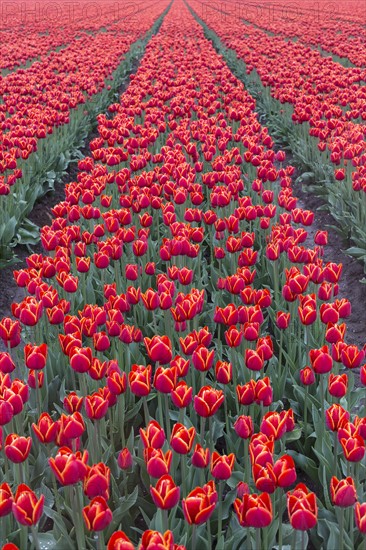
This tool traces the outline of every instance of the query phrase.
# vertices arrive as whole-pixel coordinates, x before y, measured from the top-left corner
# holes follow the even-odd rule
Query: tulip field
[[[359,321],[365,341],[356,344],[346,327],[353,314],[351,300],[340,292],[343,263],[325,260],[330,231],[341,231],[348,239],[348,254],[366,266],[366,30],[363,3],[335,4],[333,16],[315,16],[310,0],[297,4],[274,0],[269,19],[265,2],[250,6],[231,0],[219,5],[193,0],[145,0],[140,4],[107,7],[102,1],[76,3],[72,19],[48,19],[27,0],[28,17],[19,9],[0,22],[3,40],[0,50],[0,267],[12,265],[17,294],[6,316],[0,318],[0,550],[366,550],[366,316],[362,307]],[[39,230],[42,253],[31,251],[24,264],[16,263],[14,251],[20,242],[31,247],[38,239],[38,228],[28,217],[37,201],[68,175],[62,202],[52,205],[52,219]],[[314,229],[315,211],[301,205],[296,193],[301,182],[309,194],[318,194],[338,225]]]

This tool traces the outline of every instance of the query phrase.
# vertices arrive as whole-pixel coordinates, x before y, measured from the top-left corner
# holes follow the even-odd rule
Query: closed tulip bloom
[[[171,398],[174,405],[179,408],[184,408],[188,406],[192,402],[193,396],[193,388],[188,386],[185,381],[180,381],[175,388],[171,393]]]
[[[315,374],[313,370],[310,366],[306,366],[306,367],[300,370],[300,381],[303,385],[307,386],[311,385],[315,383]]]
[[[0,355],[0,373],[6,374],[14,371],[16,367],[9,353],[7,352],[1,352]]]
[[[272,505],[270,497],[268,493],[262,493],[260,494],[244,494],[242,499],[237,498],[234,502],[234,509],[241,526],[259,528],[267,527],[272,521],[273,514],[272,513]]]
[[[198,443],[197,443],[194,449],[191,460],[193,466],[197,467],[198,468],[205,468],[208,466],[210,459],[210,449],[208,448],[204,448]]]
[[[63,401],[63,405],[66,411],[71,414],[74,412],[80,411],[83,405],[84,399],[85,398],[81,396],[81,397],[76,394],[76,392],[70,392],[64,399]]]
[[[199,345],[194,351],[192,355],[192,362],[195,369],[201,372],[206,372],[212,368],[214,360],[215,351],[213,350],[210,351],[209,349],[202,345]]]
[[[75,439],[81,437],[85,430],[85,425],[84,420],[80,412],[76,412],[69,416],[62,414],[59,420],[59,433],[61,433],[64,438],[69,439]]]
[[[204,417],[208,417],[214,415],[222,404],[225,398],[222,390],[218,390],[209,386],[203,386],[200,390],[198,394],[194,398],[194,409],[198,415]]]
[[[237,435],[243,439],[247,439],[251,437],[253,433],[253,421],[251,416],[240,415],[237,419],[234,424],[234,428]]]
[[[88,506],[84,507],[82,511],[85,524],[88,530],[93,531],[103,531],[111,522],[113,518],[112,512],[108,506],[106,500],[102,497],[98,496],[93,499]]]
[[[7,483],[3,482],[5,483],[0,484],[0,518],[5,516],[9,514],[12,510],[13,495],[12,494],[10,487]]]
[[[236,347],[240,346],[241,343],[244,336],[242,331],[237,329],[236,325],[231,325],[227,331],[225,331],[224,336],[225,336],[226,344],[230,347]]]
[[[226,480],[230,478],[232,473],[235,461],[235,455],[232,453],[228,455],[221,455],[217,452],[213,451],[211,458],[211,473],[214,478],[221,480]]]
[[[358,462],[362,460],[365,454],[365,444],[363,438],[359,435],[355,435],[347,438],[341,438],[340,441],[345,458],[350,462]]]
[[[156,369],[153,383],[156,390],[162,393],[171,393],[174,389],[177,383],[177,369],[173,367],[169,367],[165,368],[160,366]]]
[[[343,364],[346,368],[353,369],[359,367],[365,357],[365,350],[361,349],[360,351],[356,345],[347,345],[341,352],[341,360]]]
[[[220,360],[216,362],[215,369],[215,373],[216,379],[219,383],[224,384],[228,384],[231,382],[232,378],[232,364],[228,362],[224,362]]]
[[[58,421],[54,422],[48,413],[42,413],[39,419],[37,424],[33,423],[32,426],[34,432],[36,436],[41,443],[50,443],[55,441],[58,432],[59,426]]]
[[[139,550],[185,550],[180,546],[174,545],[174,539],[172,531],[167,531],[163,534],[157,531],[150,530],[146,530],[142,535]]]
[[[336,506],[342,507],[346,507],[353,506],[357,499],[357,494],[354,481],[350,476],[344,479],[338,480],[336,476],[332,476],[330,484],[330,492],[332,504]]]
[[[290,321],[290,313],[287,313],[282,311],[278,311],[276,317],[276,323],[277,327],[281,330],[284,330],[288,328]]]
[[[205,523],[211,516],[215,508],[218,498],[214,482],[212,481],[201,487],[197,487],[189,493],[187,497],[182,500],[183,513],[186,520],[190,525],[197,525]]]
[[[108,542],[107,546],[107,550],[136,550],[134,545],[123,531],[115,531],[111,536]]]
[[[247,383],[242,386],[238,385],[236,388],[237,397],[240,404],[245,405],[251,405],[255,400],[255,394],[256,384],[254,380],[251,380],[251,381]]]
[[[149,476],[156,478],[159,478],[167,474],[169,474],[171,465],[172,457],[172,451],[168,450],[165,454],[161,449],[154,449],[153,447],[149,447],[144,450],[144,458]]]
[[[131,370],[128,376],[130,388],[132,393],[140,397],[145,397],[150,393],[151,389],[151,385],[152,369],[151,365],[145,366],[135,364],[131,366]]]
[[[144,341],[147,352],[150,359],[153,363],[158,362],[161,364],[165,364],[170,362],[172,358],[172,345],[170,340],[168,336],[164,335],[165,336],[153,336],[153,338],[149,338],[145,337]]]
[[[54,458],[52,456],[49,460],[49,464],[55,475],[61,485],[71,485],[83,480],[87,472],[87,465],[88,455],[87,451],[74,453],[67,447],[61,447]]]
[[[319,349],[311,349],[309,353],[310,357],[311,365],[314,370],[316,374],[326,374],[332,369],[333,363],[331,355],[329,353],[329,349],[327,345],[325,345]]]
[[[91,367],[92,361],[92,350],[88,347],[84,348],[80,347],[74,347],[70,355],[70,365],[73,370],[79,373],[84,373],[88,371]]]
[[[266,465],[261,465],[257,463],[253,463],[252,469],[253,479],[257,489],[264,492],[271,494],[275,491],[276,487],[276,477],[273,466],[269,461]]]
[[[40,370],[44,368],[46,364],[47,358],[47,353],[48,349],[47,344],[44,343],[38,346],[36,345],[26,344],[24,348],[25,363],[28,368],[34,370]]]
[[[132,467],[133,463],[133,458],[131,453],[127,447],[124,447],[120,452],[117,459],[118,466],[123,470],[128,470]]]
[[[348,377],[346,373],[341,375],[337,375],[330,373],[328,381],[328,388],[329,394],[335,397],[340,398],[345,396],[347,392],[348,384]]]
[[[174,451],[180,454],[187,454],[191,450],[196,433],[195,428],[192,426],[191,428],[187,428],[182,424],[176,423],[173,428],[170,440],[170,444]]]
[[[277,481],[277,486],[282,488],[287,487],[291,485],[295,482],[297,477],[295,464],[293,458],[289,455],[282,455],[274,464],[274,471]]]
[[[307,530],[312,528],[316,525],[318,510],[315,493],[310,492],[304,484],[299,483],[292,492],[287,492],[287,505],[288,513],[291,525],[294,529],[301,530]]]
[[[245,364],[247,368],[253,371],[258,371],[262,369],[264,365],[264,360],[262,354],[258,352],[255,350],[250,349],[246,349],[245,352]]]
[[[163,475],[158,481],[155,487],[150,486],[150,493],[155,505],[159,508],[164,510],[168,510],[172,508],[178,504],[180,496],[180,488],[176,486],[171,476],[169,475]]]
[[[151,420],[145,429],[140,428],[139,432],[143,444],[145,448],[152,447],[156,449],[163,447],[165,440],[165,433],[163,429],[160,425],[156,420]]]
[[[281,416],[278,412],[269,411],[263,418],[260,428],[260,431],[269,437],[273,437],[276,440],[281,438],[287,431],[286,418],[283,414],[281,418]]]
[[[110,470],[104,463],[99,463],[89,467],[85,477],[83,481],[83,486],[85,495],[90,499],[91,499],[97,496],[102,496],[107,499],[109,498]]]
[[[15,518],[21,525],[28,526],[32,526],[38,523],[43,512],[44,502],[45,497],[42,494],[39,499],[38,499],[34,492],[25,484],[20,484],[17,489],[12,505],[12,511]]]
[[[104,417],[105,417],[108,411],[109,405],[108,400],[103,397],[100,393],[94,393],[91,395],[87,395],[85,398],[85,409],[87,417],[92,420],[99,420]]]
[[[27,458],[30,452],[32,443],[31,437],[26,437],[17,435],[13,433],[8,435],[5,440],[5,453],[7,457],[11,462],[16,463],[20,463],[24,462]]]
[[[258,404],[263,403],[263,406],[270,406],[273,400],[273,389],[271,385],[269,377],[268,376],[261,379],[257,380],[255,384],[255,402]]]
[[[344,409],[341,405],[337,404],[333,404],[332,406],[328,408],[325,412],[325,418],[327,427],[332,431],[338,431],[342,427],[349,421],[350,417],[350,413]]]
[[[362,503],[356,502],[355,509],[355,516],[356,524],[358,528],[361,533],[366,534],[366,503]]]

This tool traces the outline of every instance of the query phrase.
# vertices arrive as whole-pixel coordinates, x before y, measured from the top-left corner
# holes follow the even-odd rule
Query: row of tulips
[[[311,225],[314,213],[298,208],[292,190],[293,167],[287,164],[283,151],[275,152],[267,129],[259,123],[254,101],[214,49],[183,3],[175,0],[157,35],[151,39],[137,72],[118,103],[110,105],[108,115],[98,116],[98,136],[90,144],[91,156],[80,160],[77,180],[66,185],[64,201],[53,207],[54,220],[40,232],[45,253],[28,256],[26,268],[13,272],[18,286],[24,288],[24,299],[12,306],[13,317],[0,320],[0,336],[7,350],[0,354],[1,467],[4,480],[0,511],[3,541],[20,547],[119,548],[238,548],[307,547],[309,533],[315,545],[325,548],[353,548],[363,542],[365,527],[365,427],[364,417],[353,413],[362,393],[353,386],[353,370],[360,367],[365,382],[364,350],[347,343],[345,321],[352,311],[348,299],[337,297],[342,266],[321,260],[328,233],[321,231],[310,244],[305,227]],[[308,487],[315,480],[316,493]]]
[[[62,174],[85,137],[88,128],[101,108],[106,108],[129,68],[128,63],[132,64],[136,55],[141,54],[141,40],[169,3],[158,4],[150,1],[141,12],[141,19],[129,21],[123,19],[93,32],[76,34],[65,48],[52,52],[26,69],[20,69],[2,78],[0,84],[1,103],[0,108],[1,133],[0,140],[0,214],[2,222],[0,226],[0,257],[4,258],[9,253],[8,246],[17,234],[20,224],[33,207],[36,200],[53,186],[56,175]]]
[[[200,13],[204,14],[209,11],[219,10],[222,20],[230,15],[266,30],[271,34],[294,39],[304,44],[320,49],[325,55],[330,54],[347,66],[366,67],[366,55],[364,47],[366,33],[364,24],[366,12],[362,3],[348,2],[315,3],[310,0],[302,3],[289,3],[282,0],[277,0],[269,4],[263,3],[249,6],[242,2],[227,1],[223,3],[204,4]]]
[[[217,10],[206,10],[204,14],[204,21],[221,41],[224,49],[228,47],[231,63],[249,85],[259,93],[264,110],[269,116],[277,137],[285,141],[300,162],[310,171],[316,183],[311,189],[326,197],[331,212],[342,228],[346,237],[350,237],[355,246],[348,251],[362,260],[366,260],[365,208],[366,202],[365,189],[365,151],[364,100],[365,90],[362,83],[365,78],[365,70],[358,67],[348,68],[333,61],[331,57],[325,57],[300,41],[290,41],[280,35],[269,35],[257,26],[246,25],[236,17],[230,17],[230,26],[224,21]],[[202,12],[202,3],[196,0],[190,3],[198,15]],[[243,41],[243,31],[246,37]]]
[[[0,9],[0,26],[2,39],[0,47],[0,68],[3,76],[22,67],[27,67],[35,61],[41,59],[48,54],[68,45],[78,36],[83,37],[89,33],[93,33],[112,23],[116,18],[116,10],[111,9],[112,5],[95,4],[91,6],[84,2],[73,3],[62,6],[58,4],[42,4],[29,0],[28,2],[16,3],[2,3]],[[97,12],[98,18],[89,17]]]

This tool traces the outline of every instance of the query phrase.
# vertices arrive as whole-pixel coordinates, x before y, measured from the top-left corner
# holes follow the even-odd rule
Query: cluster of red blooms
[[[365,70],[359,67],[365,65],[364,48],[360,48],[354,43],[358,61],[355,67],[345,67],[332,60],[331,56],[322,56],[318,49],[312,49],[302,40],[291,41],[286,38],[286,27],[281,27],[286,18],[276,22],[276,36],[267,33],[258,26],[258,17],[254,15],[255,26],[247,25],[234,13],[227,13],[223,18],[217,11],[208,9],[202,11],[200,2],[192,0],[191,6],[218,35],[227,47],[236,51],[238,56],[246,62],[248,73],[256,70],[264,86],[270,87],[271,95],[283,104],[291,104],[294,108],[292,118],[295,123],[308,123],[304,131],[318,140],[318,147],[321,152],[328,150],[327,160],[335,165],[334,174],[335,180],[343,181],[347,176],[355,191],[366,191],[366,172],[365,127],[363,122],[366,118],[365,101],[365,90],[361,83],[365,78]],[[340,49],[344,57],[348,57],[350,41],[347,37],[345,49]],[[343,24],[337,28],[333,27],[334,39],[338,41],[338,33]],[[291,20],[290,29],[295,31]],[[317,24],[315,33],[320,31]],[[315,28],[311,24],[308,29]],[[244,31],[246,38],[243,40]]]
[[[306,245],[306,227],[312,223],[313,213],[299,208],[291,187],[292,166],[284,167],[285,153],[273,151],[273,140],[258,121],[254,100],[229,70],[182,3],[177,3],[149,44],[140,66],[119,102],[110,106],[108,115],[98,116],[98,136],[90,144],[91,156],[80,160],[76,181],[67,184],[65,200],[53,208],[54,220],[42,229],[42,242],[47,254],[31,254],[26,267],[14,273],[18,286],[24,288],[25,298],[11,307],[14,318],[0,320],[0,336],[8,350],[0,354],[0,401],[1,447],[11,463],[25,463],[35,450],[30,437],[14,433],[20,416],[29,413],[38,450],[47,450],[49,470],[61,486],[82,484],[88,504],[81,509],[88,532],[112,529],[113,513],[121,495],[115,495],[116,461],[124,473],[133,471],[135,453],[154,506],[170,516],[173,530],[176,507],[191,529],[208,522],[223,504],[222,490],[233,474],[244,474],[249,484],[239,483],[234,515],[243,527],[266,528],[273,520],[271,494],[288,489],[296,482],[295,461],[283,449],[295,426],[295,412],[273,404],[275,383],[270,370],[276,356],[276,343],[267,330],[270,315],[281,337],[296,328],[306,330],[310,324],[326,330],[325,345],[309,350],[310,365],[301,370],[300,381],[307,386],[331,371],[335,362],[349,369],[361,366],[366,352],[344,342],[345,325],[338,322],[351,314],[347,299],[335,299],[341,266],[321,260],[327,232],[316,233],[314,248]],[[288,516],[294,529],[309,530],[317,523],[317,497],[301,483],[287,493]],[[45,411],[36,418],[26,405],[34,394],[51,407],[47,394],[51,376],[63,381],[63,411]],[[350,423],[339,425],[339,438],[347,460],[364,450],[362,420]],[[143,533],[139,549],[184,549],[174,542],[172,531]],[[26,498],[27,525],[35,525],[42,514],[43,500],[21,485]],[[133,430],[126,445],[125,412],[137,418],[143,408],[145,418],[137,447],[133,448]],[[7,515],[12,510],[18,522],[22,508],[7,482],[1,487]],[[347,374],[330,373],[329,394],[340,399],[347,388]],[[234,437],[249,452],[246,465],[241,454],[214,448],[220,436],[230,446]],[[110,536],[107,549],[135,548],[124,531],[116,531]],[[99,433],[112,450],[87,464],[99,451],[90,434]],[[257,274],[265,277],[263,262],[274,273],[275,289],[261,288]],[[28,372],[27,383],[12,377],[23,361]],[[24,362],[19,353],[21,339],[33,338],[24,348]],[[215,416],[220,418],[220,435],[214,435]],[[189,462],[192,475],[184,475]],[[180,9],[183,17],[174,23]],[[358,516],[363,520],[362,504]],[[253,486],[260,494],[250,493]]]
[[[281,0],[273,3],[271,10],[263,8],[263,16],[259,20],[258,13],[262,10],[252,9],[246,10],[244,4],[237,3],[230,15],[238,16],[241,12],[247,21],[282,38],[286,37],[297,40],[305,46],[316,46],[341,58],[346,58],[358,67],[366,67],[366,56],[364,48],[364,41],[366,37],[364,25],[364,11],[361,5],[351,2],[334,2],[332,6],[334,13],[334,17],[330,14],[326,6],[320,5],[316,7],[308,0],[296,5],[287,5],[285,12]],[[339,21],[337,15],[340,11],[343,17]],[[225,4],[226,9],[230,12],[229,8],[230,4]]]

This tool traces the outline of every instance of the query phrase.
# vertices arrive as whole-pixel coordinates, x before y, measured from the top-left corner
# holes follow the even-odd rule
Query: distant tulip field
[[[4,43],[0,48],[0,263],[3,267],[16,261],[12,253],[18,243],[32,245],[36,228],[27,218],[39,198],[50,190],[73,162],[78,164],[64,187],[64,200],[52,206],[52,219],[39,230],[43,253],[31,252],[24,264],[13,265],[17,294],[7,315],[0,319],[0,550],[366,550],[366,341],[356,345],[346,330],[353,304],[339,291],[343,264],[323,259],[332,227],[313,229],[316,212],[300,205],[296,193],[300,174],[311,174],[308,193],[319,193],[350,241],[348,253],[366,264],[366,30],[362,5],[340,4],[333,17],[315,18],[310,26],[311,0],[295,5],[276,0],[270,4],[278,17],[265,18],[266,3],[248,6],[243,3],[207,4],[198,0],[144,0],[128,18],[130,7],[81,2],[68,23],[30,15],[32,3],[27,0],[28,19],[21,10],[12,13],[15,37],[2,19]],[[366,328],[366,314],[358,322]]]

